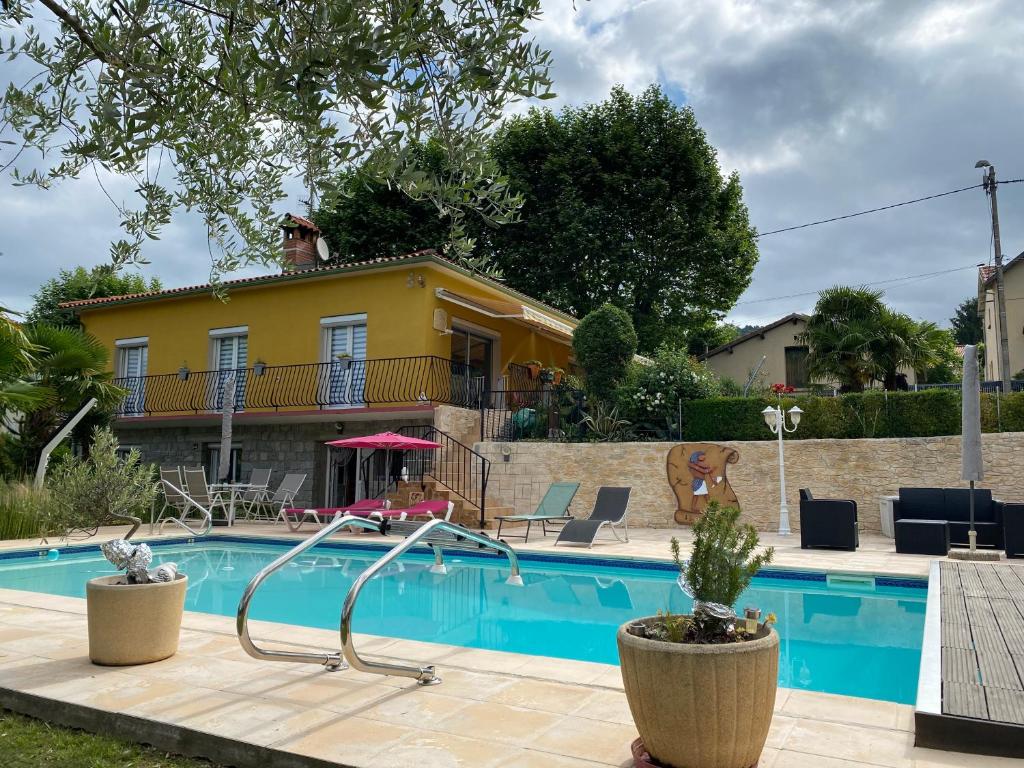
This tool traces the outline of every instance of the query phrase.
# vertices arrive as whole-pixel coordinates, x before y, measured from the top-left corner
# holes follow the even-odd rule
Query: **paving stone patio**
[[[365,636],[357,638],[361,652],[436,664],[444,683],[423,688],[408,680],[344,671],[330,674],[314,666],[256,661],[246,656],[237,643],[232,618],[187,612],[179,655],[160,663],[130,668],[102,668],[88,662],[84,599],[0,589],[0,704],[24,701],[62,718],[91,716],[109,730],[111,711],[130,715],[139,738],[171,740],[156,745],[219,758],[249,754],[261,765],[300,765],[309,756],[309,765],[526,768],[543,767],[629,766],[629,744],[636,735],[615,666]],[[1018,761],[914,748],[911,706],[797,690],[779,689],[774,722],[760,768],[861,768],[868,766],[911,768],[1018,766]],[[777,546],[777,566],[924,576],[931,558],[896,555],[889,539],[867,536],[856,553],[799,550],[799,541],[764,535],[765,544]],[[631,532],[630,544],[600,543],[591,550],[571,550],[603,556],[667,557],[667,541],[673,534],[688,540],[685,530]],[[337,632],[252,621],[253,637],[276,644],[337,648]],[[241,525],[227,532],[284,537],[283,526]],[[550,550],[553,537],[528,544],[530,550]],[[101,539],[117,535],[119,529],[103,530]]]

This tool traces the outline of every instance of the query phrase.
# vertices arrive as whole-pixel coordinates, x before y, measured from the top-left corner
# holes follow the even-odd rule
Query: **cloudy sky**
[[[557,106],[601,100],[616,82],[634,91],[658,81],[677,103],[691,105],[719,154],[723,170],[740,172],[752,223],[763,232],[976,184],[975,160],[990,159],[1002,179],[1024,178],[1024,161],[1020,141],[1024,106],[1024,19],[1015,0],[932,2],[673,0],[576,0],[545,0],[545,17],[534,26],[538,40],[553,51]],[[763,238],[753,282],[729,317],[739,323],[761,323],[813,307],[815,290],[837,283],[877,283],[891,304],[910,314],[945,324],[956,304],[976,291],[974,265],[992,259],[988,207],[980,189],[913,206]],[[35,288],[60,267],[101,263],[118,231],[115,215],[93,180],[84,179],[45,193],[0,185],[0,304],[25,309]],[[210,263],[203,230],[196,220],[182,216],[145,252],[153,264],[144,270],[172,286],[204,281]],[[999,196],[1004,252],[1009,258],[1024,249],[1024,185],[1002,185]]]

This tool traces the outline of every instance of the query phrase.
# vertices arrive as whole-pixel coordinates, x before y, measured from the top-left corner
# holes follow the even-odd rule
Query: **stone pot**
[[[95,664],[114,666],[146,664],[168,658],[176,653],[188,580],[184,574],[179,574],[174,581],[145,584],[123,584],[124,576],[106,576],[88,580],[86,593],[90,660]]]
[[[633,718],[644,746],[654,760],[667,768],[748,768],[756,764],[763,749],[772,719],[777,686],[779,639],[775,630],[762,628],[755,639],[739,643],[704,645],[661,642],[633,635],[627,630],[632,624],[654,624],[658,617],[649,617],[621,625],[617,637],[623,683]]]

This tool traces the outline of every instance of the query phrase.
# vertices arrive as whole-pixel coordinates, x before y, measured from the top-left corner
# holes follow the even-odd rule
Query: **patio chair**
[[[245,511],[245,519],[265,519],[261,514],[264,505],[269,502],[269,485],[273,469],[255,468],[250,472],[249,484],[252,488],[243,493],[240,500]]]
[[[272,511],[276,509],[277,511],[273,518],[275,522],[280,520],[288,524],[288,519],[284,516],[285,509],[291,508],[293,502],[304,482],[306,477],[306,473],[287,473],[274,493],[267,502]]]
[[[826,499],[814,499],[810,489],[800,489],[800,526],[801,548],[831,548],[855,551],[859,544],[858,518],[856,501],[850,500]]]
[[[152,521],[153,525],[160,523],[166,517],[181,518],[182,513],[187,511],[190,507],[182,493],[183,485],[180,468],[175,466],[173,467],[161,467],[159,471],[160,475],[160,482],[164,497],[164,504],[160,512]]]
[[[205,470],[201,468],[190,468],[186,467],[183,471],[185,491],[194,502],[209,511],[212,516],[214,508],[220,508],[227,520],[228,510],[220,493],[209,488],[206,478]],[[185,511],[186,516],[192,509],[191,505]]]
[[[526,530],[523,536],[525,544],[528,540],[531,526],[533,522],[541,522],[543,534],[546,538],[548,523],[566,522],[572,518],[568,510],[569,506],[580,487],[580,483],[566,482],[559,482],[550,484],[534,513],[529,515],[511,515],[497,516],[498,526],[496,537],[501,539],[502,525],[507,522],[526,522]],[[506,534],[506,536],[520,537],[516,534]]]
[[[600,487],[591,515],[585,519],[572,519],[566,522],[555,542],[556,546],[561,543],[583,544],[592,547],[598,533],[606,525],[619,542],[628,542],[628,503],[631,487]],[[620,538],[617,530],[617,526],[622,526],[624,535]]]

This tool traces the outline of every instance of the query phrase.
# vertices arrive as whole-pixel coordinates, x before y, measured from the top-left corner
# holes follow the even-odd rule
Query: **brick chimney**
[[[316,268],[318,260],[316,250],[316,243],[321,230],[311,221],[303,217],[286,213],[282,224],[285,270],[301,271]]]

